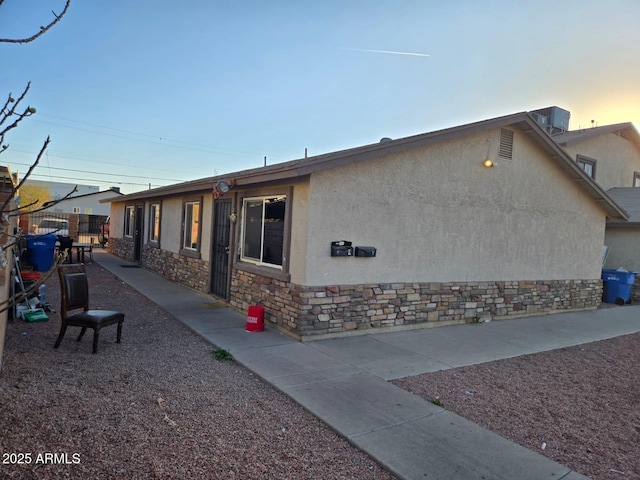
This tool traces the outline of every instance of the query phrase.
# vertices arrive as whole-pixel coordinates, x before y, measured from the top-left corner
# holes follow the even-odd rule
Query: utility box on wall
[[[375,257],[376,255],[376,251],[377,251],[375,247],[365,246],[359,246],[355,247],[355,256],[358,257]]]
[[[331,243],[331,257],[338,257],[353,256],[353,251],[352,242],[343,240],[341,241],[335,241]]]

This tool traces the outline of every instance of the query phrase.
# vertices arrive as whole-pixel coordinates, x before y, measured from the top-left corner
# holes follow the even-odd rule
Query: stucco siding
[[[640,171],[640,153],[635,145],[623,137],[611,133],[586,140],[563,148],[575,161],[579,154],[596,160],[595,180],[606,190],[615,187],[633,187],[634,172]]]
[[[205,195],[202,199],[201,207],[202,209],[202,214],[201,219],[202,223],[200,233],[200,249],[201,259],[206,262],[210,260],[212,248],[213,211],[213,195]]]
[[[182,220],[182,198],[167,198],[162,201],[161,212],[161,235],[160,239],[163,250],[175,253],[179,252],[181,244]]]
[[[293,189],[293,201],[288,203],[292,205],[292,216],[290,256],[289,270],[292,283],[303,283],[305,274],[308,236],[309,187],[308,178],[303,182],[295,183]]]
[[[513,160],[497,160],[499,129],[461,139],[313,174],[310,185],[308,252],[304,285],[389,282],[515,280],[538,279],[591,279],[600,277],[600,262],[604,235],[605,213],[521,132],[515,130]],[[329,256],[330,241],[343,239],[361,245],[377,247],[377,258],[342,258]],[[482,162],[488,155],[496,161],[494,168],[484,168]]]
[[[605,245],[610,247],[609,253],[605,264],[605,268],[610,269],[615,269],[622,267],[628,270],[640,272],[640,228],[607,228],[605,235]]]
[[[118,238],[123,238],[124,234],[124,226],[125,202],[112,202],[110,210],[110,218],[109,233],[111,237]]]

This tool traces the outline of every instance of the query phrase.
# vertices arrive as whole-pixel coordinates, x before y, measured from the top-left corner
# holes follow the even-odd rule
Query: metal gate
[[[226,300],[229,298],[229,273],[230,217],[232,204],[230,199],[215,200],[214,208],[213,249],[213,260],[211,284],[211,293]]]

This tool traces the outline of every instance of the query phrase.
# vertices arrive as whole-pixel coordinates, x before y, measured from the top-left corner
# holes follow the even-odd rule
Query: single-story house
[[[19,224],[23,232],[29,234],[48,233],[54,228],[60,228],[58,234],[72,237],[76,242],[85,243],[97,243],[104,224],[107,220],[110,212],[109,200],[123,195],[117,190],[111,189],[108,190],[76,195],[63,199],[53,200],[43,205],[43,209],[33,212],[26,211],[21,214]],[[43,224],[47,227],[42,229]]]
[[[597,308],[602,296],[601,268],[606,219],[625,222],[629,215],[541,128],[529,113],[525,112],[395,140],[385,138],[374,144],[149,190],[111,199],[110,251],[122,258],[134,261],[172,280],[227,300],[231,306],[245,312],[251,305],[264,305],[268,324],[301,339],[547,313]]]
[[[101,203],[102,200],[122,195],[118,190],[112,189],[82,194],[76,194],[64,199],[59,199],[52,201],[53,205],[49,208],[42,210],[47,213],[55,213],[78,214],[91,215],[108,216],[110,212],[109,204]]]

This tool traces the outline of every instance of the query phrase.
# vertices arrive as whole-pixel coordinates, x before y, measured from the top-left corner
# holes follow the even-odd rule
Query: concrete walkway
[[[586,343],[640,331],[640,307],[635,306],[499,321],[332,339],[301,343],[269,328],[261,332],[245,332],[246,315],[227,308],[212,308],[213,298],[173,283],[151,272],[102,251],[94,251],[95,261],[169,312],[216,346],[230,351],[237,361],[286,394],[402,479],[511,480],[576,480],[588,478],[537,453],[520,446],[391,384],[387,380]]]

